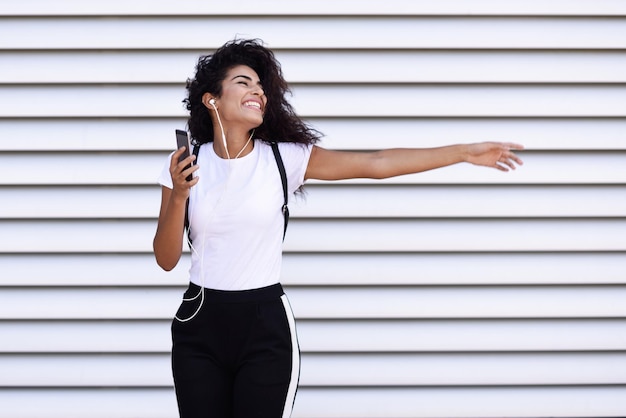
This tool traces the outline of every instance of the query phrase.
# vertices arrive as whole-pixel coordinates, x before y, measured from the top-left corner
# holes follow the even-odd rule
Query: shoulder
[[[278,148],[283,158],[295,158],[299,159],[304,158],[308,159],[311,153],[313,145],[303,144],[299,143],[283,142],[277,142]]]
[[[277,145],[280,155],[283,160],[292,160],[290,159],[301,160],[303,159],[308,160],[312,151],[313,145],[289,142],[276,142],[260,140],[258,143],[261,152],[268,155],[272,155],[273,151],[272,149],[274,144]]]

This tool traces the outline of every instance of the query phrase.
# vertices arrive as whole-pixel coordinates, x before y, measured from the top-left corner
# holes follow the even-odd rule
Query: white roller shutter
[[[172,273],[159,270],[150,251],[161,194],[155,180],[167,153],[174,148],[173,130],[185,126],[184,81],[192,75],[196,58],[235,37],[259,37],[273,48],[294,91],[292,100],[298,112],[325,135],[322,144],[328,148],[364,151],[386,147],[426,147],[488,139],[525,143],[525,167],[507,174],[464,165],[381,181],[309,182],[306,198],[294,202],[285,247],[283,278],[297,318],[302,352],[302,373],[293,418],[474,417],[626,417],[626,3],[622,1],[495,1],[241,1],[237,2],[28,0],[0,3],[0,418],[173,418],[177,415],[169,363],[169,324],[186,282],[186,257]]]

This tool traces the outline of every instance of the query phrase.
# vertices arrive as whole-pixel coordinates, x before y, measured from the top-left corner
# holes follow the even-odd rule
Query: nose
[[[252,92],[252,93],[258,95],[258,96],[262,96],[264,95],[264,91],[262,87],[263,86],[257,85],[256,84]]]

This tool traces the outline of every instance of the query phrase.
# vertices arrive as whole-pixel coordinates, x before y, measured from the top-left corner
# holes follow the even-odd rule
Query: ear
[[[216,103],[216,99],[209,93],[204,93],[202,97],[202,101],[205,106],[206,107],[210,110],[217,110]]]

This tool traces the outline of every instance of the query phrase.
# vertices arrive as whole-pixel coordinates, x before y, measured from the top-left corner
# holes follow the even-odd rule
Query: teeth
[[[260,104],[257,102],[249,101],[251,102],[245,102],[244,105],[246,106],[250,106],[255,107],[259,109],[261,108]]]

